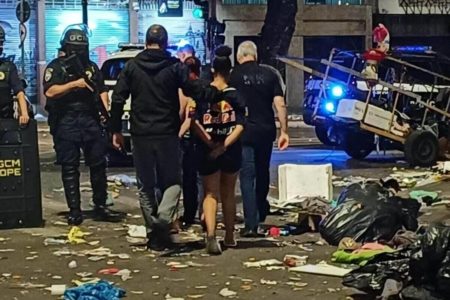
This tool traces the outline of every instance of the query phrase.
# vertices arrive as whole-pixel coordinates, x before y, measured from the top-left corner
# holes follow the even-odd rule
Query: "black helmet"
[[[5,34],[6,36],[5,31],[0,25],[0,42],[4,42],[5,40]]]
[[[149,45],[154,44],[158,44],[161,48],[165,49],[167,47],[168,41],[168,34],[166,29],[161,25],[156,24],[149,27],[146,33],[146,44]]]
[[[86,34],[83,30],[79,29],[69,29],[64,33],[63,37],[60,42],[62,47],[63,47],[67,45],[88,46],[89,42],[88,43],[88,38]]]

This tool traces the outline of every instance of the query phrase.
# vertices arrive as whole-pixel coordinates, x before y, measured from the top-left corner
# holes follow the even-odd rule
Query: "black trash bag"
[[[424,286],[427,290],[435,291],[444,295],[450,295],[450,227],[442,225],[434,225],[428,229],[418,242],[419,248],[415,251],[412,254],[410,262],[410,273],[413,285],[418,286]]]
[[[402,300],[444,300],[448,299],[448,297],[446,298],[434,292],[422,287],[410,286],[408,286],[401,291],[400,295]]]
[[[384,187],[379,183],[374,182],[366,184],[353,184],[347,187],[340,195],[337,202],[337,205],[320,224],[319,231],[324,239],[331,245],[338,245],[340,240],[345,237],[349,237],[353,239],[357,242],[369,242],[381,240],[390,241],[398,230],[404,228],[411,231],[415,231],[418,227],[417,218],[420,205],[415,199],[405,199],[393,196],[388,188]]]
[[[400,282],[404,285],[408,282],[410,256],[414,248],[410,247],[399,251],[391,253],[383,253],[376,256],[366,265],[354,270],[343,277],[343,285],[357,289],[366,293],[378,295],[382,293],[387,279],[391,279]]]

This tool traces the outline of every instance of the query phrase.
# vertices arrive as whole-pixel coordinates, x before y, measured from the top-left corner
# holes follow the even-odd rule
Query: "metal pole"
[[[83,24],[88,25],[88,0],[82,0],[82,14]]]
[[[21,69],[22,77],[25,78],[25,56],[24,45],[25,41],[23,41],[21,46]],[[24,0],[21,0],[20,5],[20,20],[22,25],[23,24],[24,16]]]

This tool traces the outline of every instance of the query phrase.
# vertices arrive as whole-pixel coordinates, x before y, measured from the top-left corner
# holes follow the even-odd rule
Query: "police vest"
[[[0,60],[0,107],[11,103],[13,99],[12,96],[11,87],[9,83],[10,74],[11,62],[3,60]]]

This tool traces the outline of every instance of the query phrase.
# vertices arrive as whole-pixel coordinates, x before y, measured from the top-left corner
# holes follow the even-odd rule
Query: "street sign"
[[[158,0],[158,17],[182,17],[183,15],[183,1],[181,0]]]
[[[26,24],[21,23],[19,24],[19,28],[20,42],[21,42],[19,47],[22,47],[24,42],[27,35],[27,29],[25,25]]]
[[[27,1],[23,0],[21,0],[18,4],[16,8],[16,16],[18,20],[22,23],[24,23],[28,21],[30,17],[31,12],[31,8],[29,3]],[[23,5],[23,20],[21,15],[22,15],[21,11],[22,3]]]

